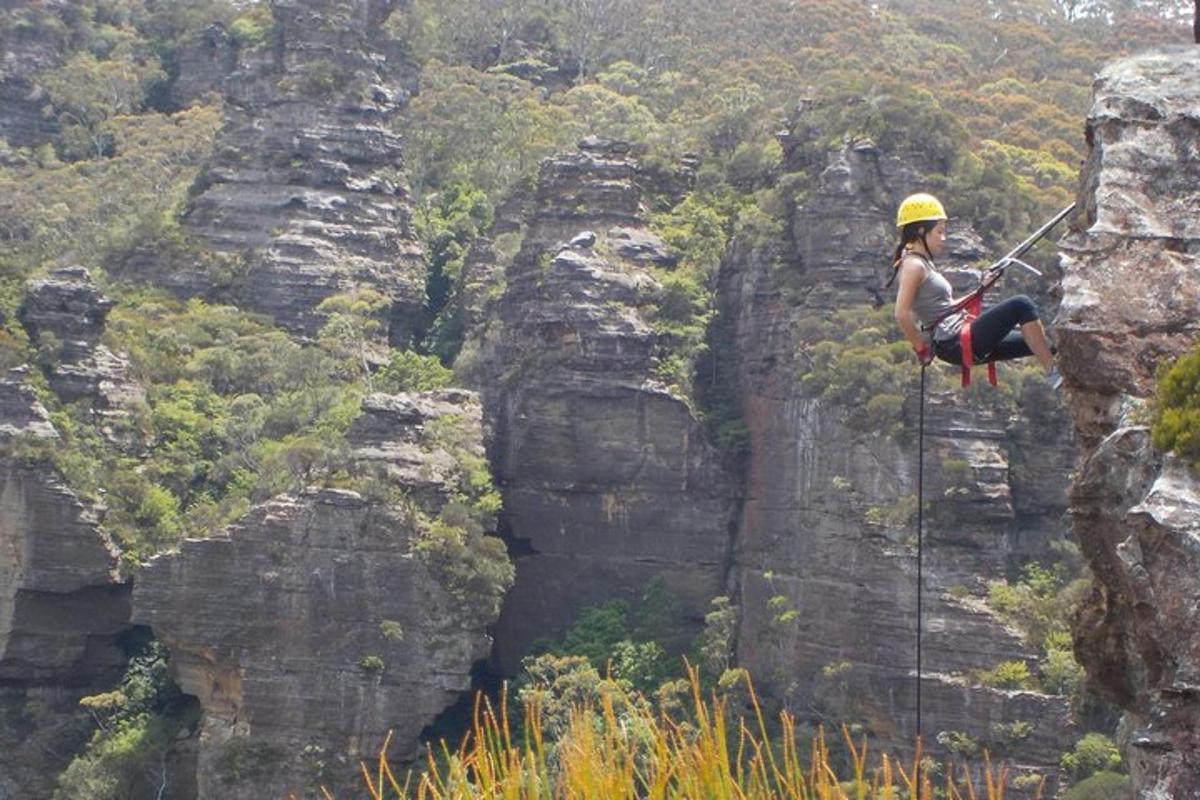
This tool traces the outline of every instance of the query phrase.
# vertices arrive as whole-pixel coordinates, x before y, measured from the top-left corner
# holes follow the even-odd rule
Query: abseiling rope
[[[922,734],[922,607],[923,581],[923,468],[925,393],[926,389],[926,373],[928,365],[922,364],[921,370],[920,393],[917,492],[918,500],[917,523],[917,587],[916,648],[916,723],[918,744]]]

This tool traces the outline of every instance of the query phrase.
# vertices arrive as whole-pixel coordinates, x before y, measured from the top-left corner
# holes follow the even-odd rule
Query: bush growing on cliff
[[[1194,470],[1200,471],[1200,349],[1190,354],[1180,358],[1160,373],[1157,389],[1157,405],[1152,426],[1153,444],[1161,450],[1175,453],[1189,463]]]
[[[1108,736],[1093,732],[1086,735],[1076,743],[1070,752],[1064,754],[1061,759],[1061,766],[1078,781],[1100,772],[1112,772],[1118,770],[1122,763],[1120,752],[1113,741]]]
[[[468,252],[472,244],[489,233],[493,220],[492,204],[485,191],[461,182],[448,185],[427,199],[417,214],[418,229],[428,251],[424,306],[412,324],[412,344],[419,352],[437,355],[445,365],[451,364],[462,346],[463,328],[458,305],[461,301],[462,273]]]
[[[897,437],[905,434],[904,397],[916,395],[919,372],[913,369],[911,347],[898,334],[889,306],[878,310],[864,306],[836,311],[828,317],[813,317],[803,321],[799,334],[800,346],[797,356],[797,368],[802,388],[809,396],[820,397],[839,409],[844,423],[853,430]]]
[[[535,650],[549,655],[585,658],[594,669],[621,681],[640,692],[651,696],[665,682],[682,676],[680,654],[693,644],[679,635],[683,613],[680,603],[666,588],[661,579],[652,579],[636,604],[615,600],[586,608],[558,642],[543,640],[535,644]],[[710,653],[715,659],[718,649],[728,646],[728,642],[711,639]],[[722,624],[732,624],[726,620]]]
[[[1019,580],[1013,583],[1006,581],[991,581],[988,586],[988,603],[1001,619],[1016,626],[1042,654],[1038,669],[1041,686],[1046,691],[1065,695],[1078,702],[1083,680],[1083,669],[1074,659],[1069,629],[1071,616],[1087,591],[1090,581],[1085,578],[1069,579],[1070,569],[1066,563],[1060,562],[1049,568],[1035,563],[1026,566]]]
[[[108,440],[88,406],[79,403],[62,408],[52,393],[43,394],[64,444],[41,453],[60,467],[72,487],[86,495],[103,495],[108,509],[104,526],[116,536],[130,562],[171,547],[186,535],[208,535],[242,514],[252,502],[314,482],[332,480],[348,461],[343,435],[359,412],[361,389],[355,382],[339,379],[332,361],[317,348],[300,346],[261,317],[195,300],[184,303],[150,291],[113,287],[118,304],[111,313],[105,341],[115,351],[129,353],[133,375],[147,390],[145,407],[111,425],[129,444],[121,447]]]
[[[1062,800],[1127,800],[1132,796],[1132,786],[1129,776],[1114,772],[1105,771],[1097,773],[1079,782],[1066,791],[1062,796]]]
[[[119,686],[110,692],[84,697],[79,703],[93,715],[97,728],[84,752],[75,758],[59,778],[53,800],[74,800],[79,797],[94,800],[121,800],[125,798],[163,796],[167,789],[167,752],[176,734],[195,725],[197,721],[194,701],[181,694],[168,675],[167,650],[157,642],[150,642],[132,657]]]
[[[423,430],[424,446],[429,449],[442,449],[452,458],[456,466],[456,490],[434,519],[409,503],[409,509],[421,532],[415,546],[417,553],[442,580],[451,595],[477,618],[490,619],[499,613],[501,601],[515,579],[514,568],[500,539],[486,534],[495,529],[496,516],[501,507],[501,498],[493,483],[487,463],[482,454],[475,451],[467,425],[460,416],[446,415],[427,424]]]

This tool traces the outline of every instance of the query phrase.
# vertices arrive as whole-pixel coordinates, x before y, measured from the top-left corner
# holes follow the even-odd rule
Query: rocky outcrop
[[[17,369],[0,381],[0,439],[7,450],[1,465],[3,484],[0,488],[0,628],[0,679],[33,683],[95,681],[97,674],[121,667],[123,659],[114,646],[114,637],[128,626],[128,586],[117,574],[117,551],[98,527],[99,510],[76,497],[49,464],[23,456],[43,442],[55,442],[58,436],[28,383],[25,369]]]
[[[61,24],[55,17],[57,3],[46,3],[4,10],[11,16],[0,40],[0,106],[5,110],[0,116],[0,138],[14,147],[36,146],[47,141],[58,129],[57,121],[41,113],[49,98],[46,92],[36,85],[35,77],[39,72],[59,67],[64,59],[63,54]]]
[[[185,107],[200,99],[209,92],[219,92],[224,82],[237,68],[239,48],[226,26],[218,22],[210,25],[179,46],[174,53],[173,71],[176,75],[170,86],[170,99],[172,104],[178,107]]]
[[[499,317],[481,359],[492,371],[485,379],[485,403],[494,428],[493,465],[505,502],[504,523],[516,557],[517,581],[505,604],[497,632],[499,662],[505,674],[514,674],[535,638],[560,635],[584,607],[616,598],[636,599],[655,576],[680,597],[691,620],[701,620],[712,597],[723,593],[735,489],[687,402],[654,377],[659,341],[650,314],[660,288],[646,264],[671,265],[673,257],[642,221],[637,167],[625,143],[585,139],[579,151],[543,163],[534,211],[520,250],[507,270],[505,293],[494,305]]]
[[[863,409],[844,409],[804,388],[820,320],[858,308],[865,314],[895,240],[891,217],[901,195],[920,184],[899,159],[882,156],[869,142],[853,142],[830,154],[779,242],[737,242],[722,271],[721,312],[729,329],[720,362],[730,364],[750,442],[745,477],[745,498],[732,562],[743,610],[736,654],[765,692],[811,720],[862,721],[885,747],[908,748],[916,737],[916,559],[915,534],[917,363],[908,386],[879,385],[875,393],[905,396],[905,431],[898,437],[853,417]],[[1023,558],[1037,554],[1056,530],[1065,508],[1065,476],[1074,455],[1068,426],[1052,395],[1031,383],[1014,418],[990,400],[986,384],[969,394],[950,386],[957,378],[934,367],[926,409],[923,682],[923,735],[929,744],[942,732],[956,731],[996,747],[998,726],[1024,720],[1033,726],[1029,737],[1004,749],[1019,767],[1053,775],[1058,753],[1069,740],[1070,719],[1065,699],[1031,692],[1005,692],[972,684],[971,673],[1017,658],[1034,665],[1037,653],[992,615],[982,600],[988,579],[1000,578]],[[968,277],[960,268],[984,254],[980,237],[958,225],[946,273]],[[865,366],[860,381],[880,380]]]
[[[1097,581],[1075,624],[1076,653],[1094,685],[1127,712],[1127,752],[1139,798],[1200,798],[1200,550],[1200,481],[1186,465],[1154,450],[1146,425],[1146,406],[1153,396],[1156,370],[1170,359],[1194,349],[1200,332],[1200,194],[1200,155],[1195,148],[1200,128],[1200,53],[1195,47],[1151,53],[1111,64],[1098,76],[1087,131],[1090,148],[1073,235],[1062,243],[1063,302],[1057,324],[1071,408],[1085,451],[1070,495],[1075,531]]]
[[[55,777],[85,741],[91,726],[81,715],[77,700],[83,695],[108,689],[121,674],[125,659],[117,640],[129,628],[130,586],[118,573],[117,550],[97,526],[101,510],[72,493],[45,456],[59,439],[23,368],[10,371],[0,383],[0,590],[0,797],[49,797]]]
[[[222,83],[227,123],[216,141],[216,159],[200,176],[185,216],[185,227],[209,253],[177,253],[165,264],[160,256],[143,253],[129,262],[127,270],[149,276],[182,295],[223,295],[244,307],[271,315],[281,325],[299,335],[314,336],[325,318],[315,308],[331,295],[363,289],[378,291],[391,301],[391,340],[407,341],[407,318],[425,300],[423,254],[415,234],[402,171],[403,147],[390,125],[415,88],[415,70],[407,62],[400,44],[386,37],[381,26],[397,4],[394,0],[359,3],[346,0],[279,0],[271,4],[276,29],[264,44],[241,52],[237,69]],[[224,45],[215,40],[211,57],[221,59]]]
[[[132,410],[145,404],[145,389],[131,377],[129,359],[122,354],[116,354],[100,342],[107,316],[115,303],[103,294],[84,267],[54,269],[46,278],[33,280],[27,284],[25,297],[18,311],[19,321],[43,352],[44,369],[50,387],[65,404],[84,400],[100,420],[101,428],[111,440],[126,439],[131,435],[127,424]]]
[[[170,650],[175,677],[184,691],[199,698],[202,709],[197,786],[200,798],[316,797],[318,784],[356,791],[358,758],[374,756],[391,730],[395,761],[415,758],[420,731],[471,686],[471,665],[488,654],[488,628],[498,610],[498,598],[487,604],[468,603],[455,587],[461,573],[445,574],[418,546],[424,529],[414,507],[432,516],[444,506],[461,480],[460,448],[482,459],[480,405],[471,393],[450,391],[431,394],[370,397],[348,437],[358,466],[373,466],[384,487],[377,500],[348,489],[318,488],[264,502],[219,537],[186,541],[178,553],[156,557],[141,572],[134,596],[134,620],[149,625]]]

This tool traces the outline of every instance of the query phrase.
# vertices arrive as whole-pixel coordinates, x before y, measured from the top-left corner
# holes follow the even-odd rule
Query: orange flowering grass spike
[[[609,681],[604,691],[570,706],[565,731],[549,741],[543,724],[549,696],[534,691],[525,701],[521,737],[514,737],[507,709],[508,687],[503,687],[498,708],[484,696],[477,696],[470,728],[453,752],[446,741],[428,749],[419,779],[410,774],[402,785],[395,777],[385,755],[391,739],[384,742],[376,769],[359,765],[370,800],[690,800],[938,800],[1003,800],[1009,771],[986,755],[983,766],[975,772],[954,764],[934,788],[933,764],[919,739],[909,762],[883,754],[873,766],[867,737],[854,737],[846,725],[840,730],[848,754],[844,776],[833,765],[825,730],[818,728],[805,755],[797,741],[797,721],[784,710],[774,740],[756,691],[747,679],[750,710],[745,716],[732,712],[724,694],[703,692],[698,671],[688,666],[691,705],[675,720],[665,711],[656,711],[644,697]]]

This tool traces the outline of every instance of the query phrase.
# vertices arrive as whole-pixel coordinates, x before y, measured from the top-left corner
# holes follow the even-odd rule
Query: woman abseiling
[[[902,238],[894,254],[893,274],[887,285],[898,279],[895,319],[923,365],[929,365],[935,356],[949,363],[961,365],[963,361],[961,333],[968,313],[958,309],[959,300],[953,297],[951,284],[935,268],[933,260],[945,251],[947,216],[940,200],[929,194],[919,193],[907,197],[898,208],[897,223]],[[1036,308],[1027,296],[1017,294],[984,311],[971,322],[969,341],[973,364],[1035,356],[1046,371],[1048,383],[1056,390],[1062,383]]]

